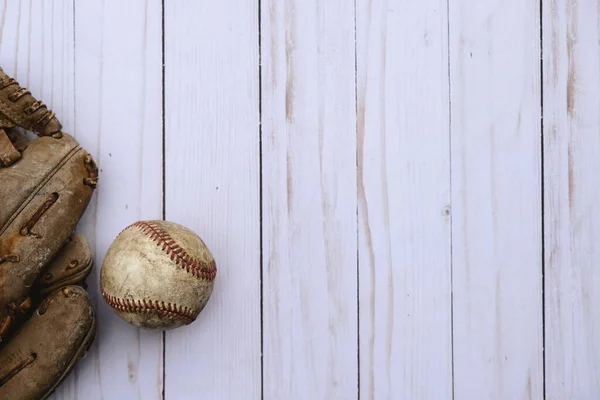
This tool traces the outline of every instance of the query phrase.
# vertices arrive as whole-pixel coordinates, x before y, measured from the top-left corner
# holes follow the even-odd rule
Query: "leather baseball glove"
[[[93,267],[89,244],[81,234],[73,234],[77,224],[87,207],[97,183],[97,168],[92,158],[73,137],[61,131],[62,126],[52,111],[0,68],[0,399],[44,399],[50,396],[68,375],[93,342],[95,335],[95,313],[83,283]]]

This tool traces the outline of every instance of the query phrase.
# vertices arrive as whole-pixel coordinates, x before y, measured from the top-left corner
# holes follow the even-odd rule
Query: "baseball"
[[[138,221],[127,227],[117,236],[109,248],[101,266],[100,286],[104,300],[125,321],[142,328],[168,330],[192,323],[206,305],[212,293],[216,274],[216,263],[208,248],[201,238],[189,229],[169,221],[155,220],[157,221]]]

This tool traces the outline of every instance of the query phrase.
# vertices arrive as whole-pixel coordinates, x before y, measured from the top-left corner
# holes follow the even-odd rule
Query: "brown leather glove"
[[[60,131],[63,127],[52,112],[0,68],[0,399],[43,399],[48,397],[66,377],[94,340],[95,332],[95,314],[94,309],[82,284],[92,268],[92,258],[89,246],[84,237],[73,233],[90,200],[97,183],[97,168],[92,158],[73,137]]]

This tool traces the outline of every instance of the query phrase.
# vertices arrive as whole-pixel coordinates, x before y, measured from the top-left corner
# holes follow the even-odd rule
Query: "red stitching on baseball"
[[[199,313],[193,311],[189,308],[172,303],[166,303],[163,301],[153,300],[137,300],[121,298],[109,295],[102,291],[102,294],[105,300],[109,305],[118,310],[123,312],[142,313],[154,312],[164,316],[176,318],[186,324],[189,324],[194,321]]]
[[[199,260],[193,258],[182,248],[176,243],[174,239],[157,224],[153,222],[139,221],[129,226],[140,228],[152,240],[156,242],[158,246],[162,246],[162,251],[169,255],[171,260],[196,277],[213,281],[216,277],[216,264],[214,260],[207,264]]]

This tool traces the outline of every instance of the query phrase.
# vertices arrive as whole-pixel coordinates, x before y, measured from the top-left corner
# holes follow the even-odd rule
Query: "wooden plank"
[[[213,2],[185,0],[165,2],[166,198],[166,219],[185,225],[202,237],[215,257],[218,270],[213,296],[194,324],[166,333],[166,400],[198,396],[211,399],[258,399],[261,393],[260,242],[259,165],[259,81],[258,0],[244,2],[228,0]]]
[[[600,320],[597,305],[600,301],[600,272],[597,267],[600,260],[600,233],[596,227],[600,217],[598,174],[600,167],[600,144],[598,137],[600,126],[600,49],[598,45],[600,38],[600,7],[596,2],[581,0],[552,0],[543,3],[544,105],[544,177],[545,220],[546,370],[546,399],[585,399],[600,398]]]
[[[348,399],[357,397],[357,290],[356,153],[354,4],[345,0],[322,2],[315,0],[298,1],[266,0],[261,5],[263,192],[264,395],[266,399]]]
[[[358,143],[359,244],[360,280],[360,383],[361,399],[403,398],[408,399],[452,399],[452,385],[450,206],[450,160],[448,55],[448,17],[446,0],[430,0],[418,2],[360,0],[357,5]]]
[[[94,243],[96,264],[89,287],[98,315],[98,331],[95,343],[79,371],[76,386],[69,398],[103,399],[112,398],[143,399],[162,399],[162,334],[138,329],[122,321],[104,302],[99,292],[99,271],[103,257],[113,239],[125,226],[139,219],[161,218],[162,212],[162,73],[161,4],[160,0],[122,2],[110,0],[103,2],[85,1],[77,2],[75,10],[76,60],[75,102],[76,106],[75,132],[78,139],[94,156],[100,169],[99,186],[89,213],[81,228]]]
[[[540,50],[539,1],[508,0],[501,3],[494,0],[474,2],[464,0],[450,3],[451,115],[452,148],[453,260],[453,313],[455,398],[463,399],[541,399],[543,394],[541,199]]]

